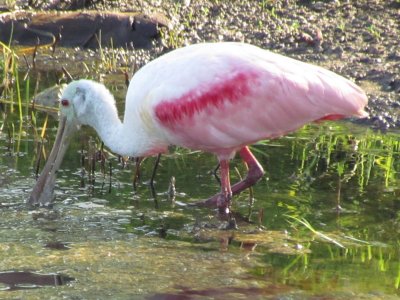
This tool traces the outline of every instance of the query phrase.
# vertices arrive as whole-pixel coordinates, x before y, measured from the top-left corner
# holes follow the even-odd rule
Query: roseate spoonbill
[[[275,138],[295,130],[309,122],[327,119],[337,119],[349,116],[364,117],[368,114],[363,110],[367,103],[367,97],[359,87],[350,81],[328,70],[267,51],[252,45],[240,43],[223,42],[191,45],[168,53],[149,63],[139,70],[132,78],[127,92],[125,112],[123,122],[119,119],[113,96],[103,85],[89,80],[72,81],[64,90],[60,102],[60,122],[57,136],[49,158],[28,200],[32,204],[48,204],[52,199],[56,172],[60,165],[71,135],[80,125],[92,126],[104,142],[112,151],[121,155],[138,157],[154,155],[166,151],[170,144],[214,153],[219,159],[221,178],[221,192],[203,203],[217,207],[222,211],[229,211],[231,197],[257,182],[265,172],[247,146],[262,139]],[[229,177],[229,161],[238,152],[249,168],[247,177],[231,187]]]

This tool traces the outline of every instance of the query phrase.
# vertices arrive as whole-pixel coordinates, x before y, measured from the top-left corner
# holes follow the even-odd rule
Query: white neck
[[[93,119],[87,124],[94,128],[104,143],[111,151],[120,155],[127,156],[139,157],[156,154],[163,151],[166,145],[160,145],[159,140],[155,135],[149,134],[149,130],[143,122],[138,114],[125,114],[124,122],[122,123],[118,116],[117,110],[112,101],[98,101],[102,104],[96,108],[96,112]]]

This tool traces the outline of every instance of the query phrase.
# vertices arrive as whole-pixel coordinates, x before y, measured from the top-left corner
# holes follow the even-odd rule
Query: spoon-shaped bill
[[[72,133],[76,130],[76,126],[72,124],[68,123],[66,116],[60,116],[59,125],[55,142],[52,149],[49,157],[34,187],[28,200],[27,201],[29,205],[35,206],[39,205],[44,206],[51,204],[54,196],[54,189],[55,185],[56,173],[60,166],[62,162],[64,155],[69,144]]]

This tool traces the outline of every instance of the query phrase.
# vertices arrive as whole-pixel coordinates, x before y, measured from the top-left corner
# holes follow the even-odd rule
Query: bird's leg
[[[160,152],[157,156],[156,161],[155,161],[152,173],[149,184],[154,188],[154,180],[156,175],[157,169],[159,165],[161,156],[161,154]]]
[[[235,195],[255,184],[255,183],[261,179],[265,172],[260,164],[254,156],[247,146],[241,149],[239,153],[244,162],[246,163],[249,169],[248,173],[246,178],[232,186],[232,194]]]
[[[249,170],[247,176],[241,181],[235,184],[231,188],[231,195],[235,195],[238,194],[245,189],[253,185],[263,176],[265,172],[260,164],[256,159],[247,146],[240,149],[239,153],[244,162],[248,165]],[[220,202],[221,194],[218,194],[205,201],[198,204],[210,207],[216,207],[214,206],[220,207]],[[224,182],[222,161],[221,162],[221,190],[224,191]],[[229,181],[229,175],[228,178]]]
[[[220,212],[220,213],[225,214],[229,212],[229,208],[232,196],[232,192],[230,183],[229,172],[229,161],[227,160],[221,160],[220,163],[221,188],[221,193],[218,195],[217,200],[217,206]]]
[[[138,158],[135,158],[135,170],[133,180],[132,182],[133,186],[133,190],[136,191],[137,189],[137,182],[139,179],[141,175],[140,168],[141,164],[143,160],[144,159],[140,157],[136,157]]]
[[[217,173],[220,167],[220,164],[218,164],[214,170],[212,171],[214,172],[212,172],[218,183],[221,185],[221,181]]]

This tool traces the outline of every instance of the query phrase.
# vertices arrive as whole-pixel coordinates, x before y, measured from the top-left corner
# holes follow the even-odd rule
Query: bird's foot
[[[220,215],[228,215],[230,212],[231,197],[233,196],[222,193],[218,195],[217,200],[217,205],[218,211]]]
[[[209,208],[213,208],[217,207],[217,200],[219,196],[219,194],[218,194],[206,200],[202,201],[195,202],[194,205],[199,206],[207,207]]]
[[[217,208],[220,215],[228,215],[230,212],[231,198],[232,196],[224,194],[225,193],[219,193],[208,199],[204,201],[196,202],[195,205],[200,206],[202,206],[212,208]]]

